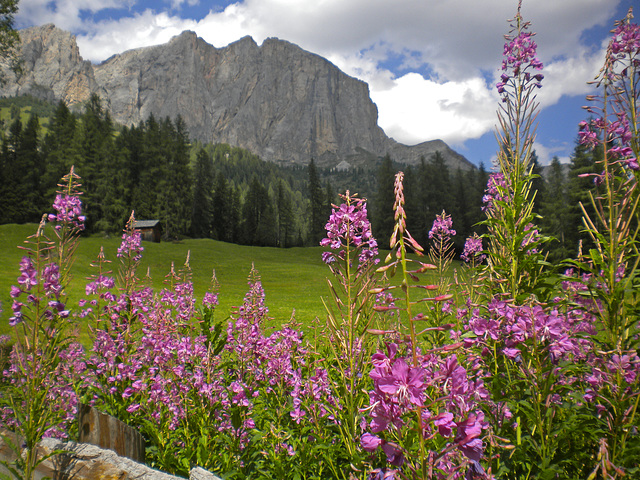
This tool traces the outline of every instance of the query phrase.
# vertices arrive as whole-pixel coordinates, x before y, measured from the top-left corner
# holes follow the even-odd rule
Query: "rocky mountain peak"
[[[260,47],[249,35],[223,48],[215,48],[191,31],[185,31],[165,44],[125,51],[95,66],[81,58],[74,35],[49,24],[20,31],[25,72],[19,79],[12,75],[0,92],[3,96],[27,94],[53,101],[63,100],[72,107],[81,105],[95,92],[101,97],[115,121],[128,125],[140,123],[152,114],[158,118],[182,116],[191,137],[204,142],[225,143],[247,149],[267,160],[285,164],[307,164],[313,157],[319,165],[332,167],[345,160],[352,165],[363,164],[389,153],[394,160],[414,164],[438,151],[453,168],[472,168],[471,164],[441,141],[426,142],[412,147],[400,144],[386,136],[377,123],[379,112],[370,98],[367,84],[345,74],[323,57],[307,52],[294,44],[270,37]]]

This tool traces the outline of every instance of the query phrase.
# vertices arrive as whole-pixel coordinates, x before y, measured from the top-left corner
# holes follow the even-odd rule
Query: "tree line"
[[[404,170],[408,230],[424,246],[435,216],[444,210],[453,216],[457,248],[462,249],[465,238],[474,232],[483,233],[482,199],[490,173],[483,167],[467,170],[450,170],[439,152],[415,166],[407,166],[395,162],[387,155],[370,168],[359,167],[340,172],[318,167],[312,158],[307,166],[285,167],[267,162],[245,150],[224,144],[204,144],[189,139],[184,122],[180,117],[157,119],[152,115],[139,125],[127,127],[115,125],[95,94],[80,113],[74,113],[62,102],[48,109],[40,101],[25,123],[15,105],[24,106],[30,102],[20,97],[11,106],[11,119],[2,137],[0,152],[0,223],[38,222],[43,212],[48,211],[59,180],[74,165],[83,180],[85,194],[83,199],[89,233],[116,233],[121,231],[133,209],[137,219],[159,219],[165,240],[188,236],[251,245],[287,247],[318,244],[331,211],[331,205],[339,202],[338,194],[348,188],[369,200],[369,214],[375,235],[383,248],[393,229],[394,177],[398,170]],[[536,202],[542,232],[558,238],[550,247],[551,259],[555,260],[576,254],[582,235],[580,202],[588,206],[589,191],[595,188],[592,179],[583,175],[594,172],[598,151],[590,152],[577,145],[568,167],[561,165],[556,157],[544,175],[534,155]],[[38,113],[52,112],[43,130]]]

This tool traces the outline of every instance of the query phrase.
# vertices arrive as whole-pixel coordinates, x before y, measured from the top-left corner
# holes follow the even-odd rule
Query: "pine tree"
[[[591,151],[576,141],[576,146],[573,153],[569,170],[567,190],[569,209],[567,216],[566,244],[570,257],[579,254],[578,250],[581,244],[584,251],[592,246],[592,242],[584,231],[583,214],[583,207],[591,218],[595,218],[590,194],[596,194],[596,187],[594,183],[594,177],[588,175],[598,173],[596,162],[603,157],[602,147],[600,146]]]
[[[309,211],[309,226],[308,243],[312,245],[317,245],[324,236],[324,228],[327,219],[324,214],[324,197],[319,176],[313,159],[311,159],[308,168],[308,185],[310,206]]]
[[[232,242],[232,236],[230,214],[230,207],[231,199],[227,181],[225,175],[219,170],[215,178],[212,211],[212,224],[213,238],[221,241]]]
[[[166,183],[167,188],[162,190],[160,203],[163,207],[160,215],[163,225],[165,235],[169,238],[178,238],[189,231],[191,218],[192,198],[188,147],[189,141],[184,121],[179,115],[174,125],[168,117],[162,122],[161,130],[165,139],[165,154],[168,158]]]
[[[101,99],[94,93],[90,98],[81,117],[82,123],[78,132],[81,156],[77,171],[82,178],[85,191],[83,202],[84,208],[87,215],[87,229],[92,230],[101,230],[110,231],[113,227],[105,218],[105,212],[108,204],[106,200],[116,197],[109,190],[115,188],[117,182],[106,174],[107,166],[115,162],[115,151],[113,137],[113,124],[109,114],[103,109]]]
[[[395,172],[391,158],[388,153],[384,158],[377,172],[377,182],[378,186],[374,203],[372,228],[375,237],[384,242],[391,237],[394,226],[394,212],[393,207],[395,198],[394,191]]]
[[[295,229],[294,218],[290,194],[287,190],[282,180],[279,180],[277,190],[276,205],[278,221],[277,238],[277,245],[284,248],[292,246],[293,242],[293,236]]]
[[[43,196],[41,185],[41,180],[45,170],[40,148],[40,125],[38,116],[32,114],[29,119],[20,137],[17,154],[18,163],[21,174],[21,180],[19,186],[20,203],[22,204],[20,209],[23,213],[20,222],[39,222],[43,211],[47,208],[48,202]]]
[[[275,212],[267,190],[259,181],[255,175],[250,184],[242,209],[242,243],[250,245],[275,246],[276,241],[275,228]]]
[[[8,134],[3,140],[2,159],[3,181],[0,185],[0,210],[2,217],[2,223],[16,223],[21,222],[25,215],[22,210],[21,197],[21,176],[22,172],[18,154],[22,136],[22,123],[19,116],[10,125]]]
[[[204,149],[199,149],[196,158],[196,162],[193,173],[193,197],[191,213],[191,235],[196,238],[204,238],[212,236],[213,213],[213,183],[214,181],[212,160]]]
[[[560,163],[558,157],[554,157],[549,167],[549,171],[546,177],[545,194],[543,198],[539,203],[541,216],[540,225],[543,233],[554,237],[557,241],[551,243],[549,247],[549,260],[553,262],[559,261],[568,257],[571,253],[567,242],[568,238],[569,218],[570,207],[567,192],[567,181],[563,166]]]
[[[58,188],[57,184],[62,177],[69,172],[72,165],[79,166],[79,151],[76,133],[77,123],[76,118],[61,99],[53,116],[50,120],[47,134],[44,139],[42,150],[45,166],[45,171],[42,180],[43,195],[47,199],[53,198]]]

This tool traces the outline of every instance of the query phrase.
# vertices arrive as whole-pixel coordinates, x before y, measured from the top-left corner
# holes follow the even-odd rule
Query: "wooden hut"
[[[134,224],[134,230],[141,233],[142,240],[158,243],[161,241],[161,228],[159,220],[136,220]]]

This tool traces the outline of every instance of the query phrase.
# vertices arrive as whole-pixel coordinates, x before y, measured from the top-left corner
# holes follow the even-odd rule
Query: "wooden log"
[[[143,437],[138,430],[127,425],[113,416],[102,413],[93,407],[88,405],[80,404],[78,410],[79,432],[79,443],[88,443],[103,448],[112,450],[120,456],[126,457],[139,463],[145,463],[145,442]]]

